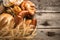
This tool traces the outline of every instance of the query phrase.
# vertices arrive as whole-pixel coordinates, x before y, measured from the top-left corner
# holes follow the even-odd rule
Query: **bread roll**
[[[0,30],[6,27],[9,29],[13,28],[15,23],[14,24],[14,19],[10,14],[4,13],[0,15]]]
[[[9,7],[13,5],[19,5],[24,1],[22,0],[3,0],[3,3],[5,7]]]
[[[34,15],[35,11],[36,11],[35,6],[35,4],[30,1],[23,1],[22,5],[21,3],[21,8],[24,10],[30,11],[28,12],[32,15]]]

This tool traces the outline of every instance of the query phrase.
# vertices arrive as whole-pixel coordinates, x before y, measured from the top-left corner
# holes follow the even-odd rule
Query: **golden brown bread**
[[[22,11],[20,7],[18,6],[14,6],[13,9],[14,13],[16,13],[16,15]]]
[[[24,0],[26,1],[23,1],[22,5],[21,3],[21,8],[24,10],[30,11],[28,12],[32,15],[34,15],[35,11],[36,11],[35,6],[35,4],[30,1]]]
[[[17,37],[18,36],[20,38],[21,37],[21,34],[23,37],[28,37],[31,36],[32,34],[34,34],[36,28],[36,24],[37,22],[36,19],[34,19],[34,17],[33,17],[35,13],[34,12],[35,12],[35,6],[34,3],[31,2],[32,1],[24,0],[23,3],[21,5],[18,4],[18,5],[15,4],[15,2],[17,3],[19,0],[16,2],[16,0],[15,0],[15,2],[14,2],[14,0],[10,0],[10,2],[9,2],[9,0],[2,0],[6,2],[6,4],[3,5],[7,8],[7,10],[4,10],[8,12],[5,12],[0,15],[0,36],[2,34],[3,37],[3,36],[8,34],[9,37],[9,34],[8,33],[11,33],[11,35],[10,36],[14,36],[14,37]],[[13,16],[12,15],[10,15],[12,13],[12,14],[17,14]],[[10,6],[9,3],[11,3],[12,2],[12,4]],[[25,18],[27,16],[28,18]],[[31,19],[30,17],[32,17]],[[6,2],[7,1],[7,2]],[[3,30],[2,30],[3,29]]]
[[[9,29],[14,27],[15,21],[14,23],[14,19],[10,14],[6,13],[4,13],[0,15],[0,29],[2,29],[6,27],[9,28]]]
[[[13,5],[19,5],[24,1],[22,0],[3,0],[3,4],[5,7],[9,7]]]

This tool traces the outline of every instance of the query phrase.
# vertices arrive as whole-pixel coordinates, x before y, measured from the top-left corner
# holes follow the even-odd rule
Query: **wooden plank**
[[[55,10],[50,9],[52,10],[48,9],[50,10],[46,9],[48,10],[36,10],[36,13],[40,13],[38,12],[43,13],[47,13],[47,12],[51,13],[55,13],[56,11],[56,13],[60,12],[60,8],[59,10],[55,9]]]
[[[37,34],[33,40],[60,40],[60,29],[37,29]]]
[[[49,9],[49,10],[54,8],[50,8],[50,7],[60,7],[60,0],[30,0],[36,4],[36,7],[37,9],[40,9],[40,10],[43,9],[43,10]],[[49,8],[48,7],[49,7]],[[50,9],[49,8],[50,8]],[[55,8],[54,9],[55,9]]]
[[[60,13],[36,13],[35,17],[37,20],[37,28],[60,28]]]

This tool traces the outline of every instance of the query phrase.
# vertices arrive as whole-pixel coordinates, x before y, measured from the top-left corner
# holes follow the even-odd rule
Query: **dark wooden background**
[[[36,4],[37,12],[36,10],[36,15],[35,16],[37,20],[37,34],[33,40],[60,40],[60,0],[30,0]]]

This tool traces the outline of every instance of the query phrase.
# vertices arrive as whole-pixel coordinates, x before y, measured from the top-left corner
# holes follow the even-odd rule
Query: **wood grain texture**
[[[56,9],[60,10],[59,8],[60,6],[60,0],[30,0],[36,4],[37,11],[38,10],[55,10],[58,11]]]
[[[37,28],[60,28],[60,13],[36,13],[35,17],[37,20]]]
[[[37,11],[36,12],[35,18],[37,18],[37,34],[35,38],[32,40],[60,40],[60,0],[37,0],[39,1],[35,0],[30,0],[36,4]]]
[[[33,39],[36,40],[60,40],[60,29],[37,29],[37,34],[35,38]]]

